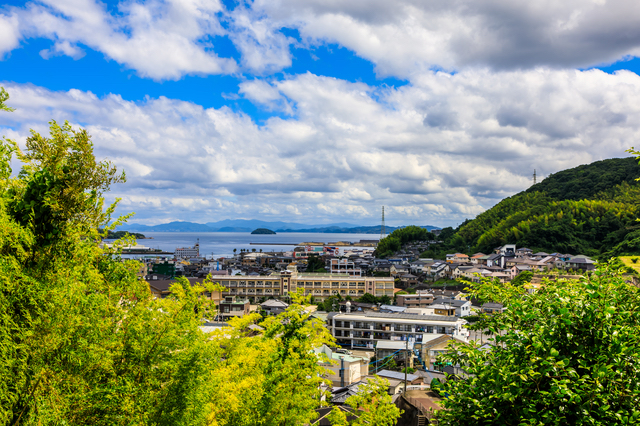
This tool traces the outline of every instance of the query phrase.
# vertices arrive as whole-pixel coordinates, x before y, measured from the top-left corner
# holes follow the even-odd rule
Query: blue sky
[[[0,12],[0,83],[9,90],[16,113],[0,115],[0,132],[22,144],[30,128],[46,133],[48,119],[68,120],[92,133],[97,155],[109,159],[127,172],[128,183],[114,187],[108,198],[121,197],[120,212],[136,211],[134,222],[152,224],[178,220],[205,222],[240,217],[313,223],[346,222],[377,224],[381,205],[385,205],[388,224],[456,225],[530,185],[534,167],[540,177],[567,168],[605,158],[624,156],[640,135],[640,59],[640,8],[622,1],[545,3],[484,1],[423,4],[410,1],[257,0],[252,2],[222,2],[194,0],[99,2],[88,0],[6,2]]]

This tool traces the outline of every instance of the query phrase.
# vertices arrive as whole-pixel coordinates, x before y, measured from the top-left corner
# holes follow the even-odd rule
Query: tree
[[[330,414],[329,419],[334,426],[368,426],[372,425],[381,426],[392,426],[396,424],[396,420],[402,413],[393,402],[391,397],[388,393],[389,384],[387,380],[376,376],[374,379],[369,379],[366,385],[360,387],[358,393],[346,399],[346,404],[353,409],[353,412],[356,417],[353,421],[349,422],[344,411],[334,408]]]
[[[458,346],[440,359],[459,366],[466,372],[455,380],[449,380],[440,387],[451,397],[442,401],[446,409],[438,413],[441,425],[532,425],[562,425],[567,424],[600,425],[638,424],[640,420],[640,341],[640,290],[625,281],[620,272],[609,265],[601,265],[594,273],[576,280],[545,281],[541,290],[531,295],[521,287],[487,281],[474,285],[472,294],[481,301],[494,300],[508,307],[504,313],[484,317],[470,328],[488,330],[495,336],[491,351],[480,350],[477,342]]]
[[[4,88],[0,86],[0,111],[6,111],[10,112],[15,110],[14,109],[6,105],[6,101],[10,100],[9,99],[9,95]]]
[[[52,122],[50,138],[33,133],[23,154],[12,141],[4,141],[0,169],[6,172],[0,178],[0,425],[71,424],[114,425],[289,425],[310,423],[322,398],[323,369],[312,349],[333,341],[328,331],[303,308],[301,297],[284,314],[261,321],[264,332],[258,337],[249,325],[259,322],[259,314],[236,320],[222,331],[205,334],[201,328],[204,322],[215,317],[215,306],[207,295],[222,288],[208,279],[199,285],[181,277],[171,287],[169,297],[157,299],[150,293],[148,283],[137,278],[138,262],[120,258],[118,242],[115,249],[101,249],[98,227],[112,231],[120,219],[109,225],[114,206],[104,207],[103,194],[111,184],[125,179],[107,162],[96,162],[87,132]],[[23,166],[17,177],[10,177],[10,154],[15,151]]]
[[[326,272],[325,266],[325,262],[318,255],[312,254],[308,256],[307,263],[307,272],[318,272],[322,273]]]
[[[515,277],[511,282],[512,285],[521,287],[528,283],[530,283],[533,276],[533,272],[529,271],[523,271]]]

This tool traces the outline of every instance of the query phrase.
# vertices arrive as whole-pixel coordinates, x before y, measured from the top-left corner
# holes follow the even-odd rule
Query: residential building
[[[285,311],[289,305],[285,302],[280,300],[274,299],[269,299],[260,305],[262,310],[268,315],[277,315]]]
[[[434,298],[433,294],[423,290],[424,291],[418,291],[414,294],[396,294],[396,303],[398,306],[412,308],[425,308],[430,306],[433,302]]]
[[[322,353],[328,362],[319,363],[328,370],[327,379],[332,381],[333,386],[344,387],[363,380],[368,375],[369,363],[370,358],[335,352],[325,345],[314,350],[318,355]]]
[[[377,341],[403,341],[407,339],[412,339],[416,345],[421,344],[424,335],[433,333],[448,334],[466,340],[470,333],[462,326],[467,323],[464,319],[453,316],[425,315],[403,313],[399,314],[369,312],[367,313],[332,313],[328,315],[331,331],[338,343],[344,346],[374,348]]]
[[[356,267],[355,263],[347,259],[332,258],[330,261],[330,273],[335,274],[347,274],[351,276],[355,276],[360,277],[362,273],[361,269]]]
[[[155,263],[151,265],[151,269],[152,275],[165,275],[174,278],[176,275],[176,266],[175,262],[164,261],[160,263]]]
[[[237,295],[241,297],[286,297],[290,292],[294,293],[299,288],[303,288],[306,295],[312,295],[316,301],[325,299],[333,295],[339,294],[344,297],[349,296],[357,298],[369,293],[377,297],[385,295],[393,298],[394,290],[394,279],[389,277],[362,277],[345,274],[317,273],[298,273],[296,265],[289,265],[286,270],[279,273],[270,275],[238,276],[221,277],[220,284],[226,288],[224,295]]]
[[[236,296],[225,296],[223,300],[219,304],[217,316],[224,320],[233,317],[241,317],[250,313],[250,303],[248,299],[236,299]]]
[[[454,315],[458,317],[463,317],[467,316],[471,314],[471,302],[467,300],[461,299],[457,299],[445,297],[440,297],[434,300],[434,305],[432,306],[435,310],[435,305],[440,304],[444,305],[449,309],[453,309],[453,313],[447,315]],[[435,314],[440,314],[436,310]]]
[[[469,260],[469,256],[465,254],[461,253],[456,253],[454,254],[447,254],[446,257],[446,262],[453,263],[457,263],[468,262]]]
[[[481,306],[481,312],[490,314],[495,313],[500,313],[505,311],[504,305],[503,305],[499,303],[489,302],[487,302]]]

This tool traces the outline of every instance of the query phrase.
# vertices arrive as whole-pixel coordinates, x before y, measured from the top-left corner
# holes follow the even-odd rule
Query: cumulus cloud
[[[115,187],[112,196],[123,197],[123,209],[137,211],[150,222],[178,219],[204,222],[229,217],[268,217],[325,221],[346,220],[375,222],[381,205],[389,206],[389,223],[455,224],[486,209],[502,199],[530,186],[533,169],[541,176],[600,159],[620,156],[640,138],[640,76],[625,70],[612,75],[596,70],[583,71],[538,68],[528,71],[505,71],[497,73],[484,69],[471,69],[452,75],[440,72],[423,73],[414,83],[398,88],[377,88],[309,73],[290,77],[281,81],[254,81],[243,86],[244,95],[264,104],[285,97],[292,113],[289,117],[272,117],[259,125],[246,115],[226,107],[215,109],[163,97],[136,102],[127,101],[116,95],[100,96],[77,90],[54,92],[37,86],[6,83],[15,112],[0,115],[0,131],[23,142],[30,127],[45,132],[49,118],[84,125],[93,136],[98,157],[106,157],[128,172],[129,182]]]
[[[47,0],[37,3],[28,3],[25,8],[12,8],[11,19],[19,18],[21,33],[27,37],[44,37],[55,41],[54,47],[40,52],[44,58],[62,54],[76,58],[82,55],[79,43],[103,53],[106,57],[137,71],[142,76],[158,80],[177,79],[186,74],[212,74],[231,73],[237,71],[237,64],[231,59],[218,57],[211,47],[216,48],[209,38],[226,33],[221,26],[219,16],[223,9],[220,1],[190,0],[185,1],[171,0],[151,0],[143,3],[135,2],[123,2],[118,4],[118,14],[110,14],[104,4],[90,0]],[[3,27],[8,18],[0,15],[0,32]],[[16,42],[7,42],[9,47],[16,47]]]
[[[40,37],[51,39],[54,46],[41,52],[44,58],[63,54],[78,58],[83,54],[83,46],[102,52],[106,57],[135,70],[142,76],[158,80],[178,79],[187,74],[223,74],[243,72],[264,77],[292,66],[291,46],[310,47],[336,42],[375,64],[378,74],[397,76],[411,80],[429,70],[459,71],[468,68],[487,67],[494,70],[532,69],[539,67],[563,68],[588,67],[640,55],[640,3],[629,0],[567,0],[563,1],[491,0],[437,0],[428,2],[415,0],[353,0],[345,2],[330,0],[257,0],[240,4],[229,10],[218,0],[167,0],[121,1],[110,11],[98,0],[44,0],[10,8],[0,18],[0,56],[18,47],[21,38]],[[216,36],[228,37],[239,53],[238,61],[217,56]],[[426,122],[436,126],[455,126],[455,116],[444,110],[433,112]],[[301,42],[285,35],[284,29],[299,30]]]
[[[410,78],[415,74],[436,68],[456,70],[471,66],[488,66],[494,69],[533,68],[539,66],[564,67],[584,67],[618,60],[628,55],[638,56],[640,51],[640,3],[627,0],[594,1],[570,0],[560,2],[549,0],[532,2],[525,0],[451,0],[431,1],[403,0],[391,2],[384,0],[355,0],[347,2],[338,2],[331,0],[256,0],[252,9],[255,16],[269,16],[283,26],[298,29],[307,44],[337,43],[348,48],[376,64],[379,73]]]

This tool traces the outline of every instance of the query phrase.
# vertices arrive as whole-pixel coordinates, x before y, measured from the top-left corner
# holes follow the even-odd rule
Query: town
[[[427,423],[433,416],[433,410],[441,409],[437,392],[431,389],[431,382],[445,381],[448,375],[458,375],[459,366],[441,364],[437,357],[452,345],[478,340],[488,348],[493,344],[490,334],[468,330],[467,325],[481,314],[493,314],[505,311],[503,304],[492,302],[478,303],[464,292],[465,286],[485,278],[503,283],[526,277],[527,290],[534,293],[544,278],[575,278],[595,269],[595,262],[587,256],[561,253],[534,252],[527,248],[509,244],[498,247],[491,253],[476,253],[470,256],[462,253],[450,253],[442,260],[419,257],[434,241],[412,241],[388,258],[376,258],[374,249],[315,244],[297,246],[292,251],[270,252],[241,250],[229,258],[205,259],[200,255],[198,243],[191,247],[177,248],[173,257],[147,256],[140,258],[139,278],[146,280],[153,295],[158,298],[168,297],[177,277],[185,277],[191,284],[200,283],[208,277],[222,286],[223,290],[206,294],[218,306],[217,315],[201,327],[206,331],[223,328],[230,319],[256,312],[266,316],[284,312],[291,302],[291,294],[298,292],[311,297],[310,316],[320,320],[335,339],[336,347],[325,346],[316,349],[334,362],[322,363],[331,372],[327,377],[332,383],[333,404],[341,404],[372,376],[384,377],[389,383],[389,393],[400,408]]]

